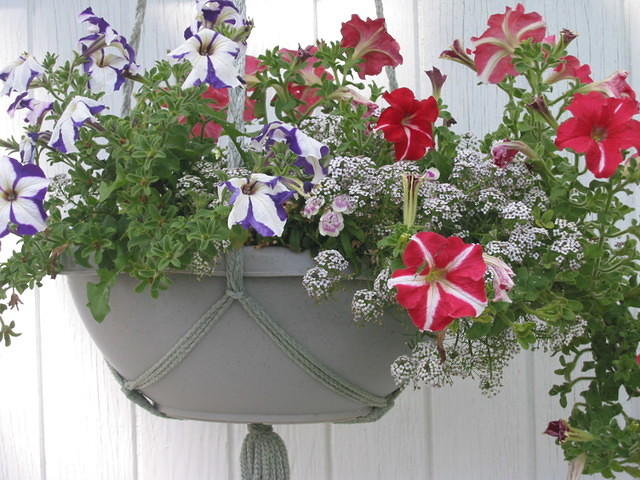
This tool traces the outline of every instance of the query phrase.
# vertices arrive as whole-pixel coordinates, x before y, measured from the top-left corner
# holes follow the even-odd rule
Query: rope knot
[[[225,293],[227,296],[235,300],[239,300],[243,298],[244,296],[244,292],[236,290],[228,289],[227,289]]]
[[[241,476],[242,480],[289,480],[290,476],[289,471],[287,451],[283,441],[275,431],[274,433],[272,425],[258,424],[248,424],[248,433],[243,442],[241,452]]]

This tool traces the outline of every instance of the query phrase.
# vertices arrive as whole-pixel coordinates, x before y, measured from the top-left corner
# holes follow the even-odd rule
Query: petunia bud
[[[578,36],[575,32],[573,32],[568,29],[565,28],[561,30],[560,35],[560,43],[564,49]]]
[[[543,433],[556,438],[558,443],[563,443],[566,441],[585,442],[594,440],[595,438],[591,433],[571,426],[566,420],[561,419],[559,420],[549,422],[547,428]]]
[[[420,187],[425,180],[437,180],[439,177],[439,171],[434,168],[430,168],[423,175],[405,174],[402,175],[403,194],[403,223],[410,228],[414,225],[417,211],[418,193]]]
[[[487,270],[491,272],[494,294],[493,302],[503,301],[511,304],[511,300],[507,294],[513,287],[514,283],[512,279],[515,275],[511,267],[500,258],[483,253],[483,259],[487,266]]]
[[[522,141],[511,141],[506,139],[493,145],[491,152],[494,164],[500,168],[504,168],[510,164],[519,152],[532,159],[537,158],[537,155],[533,149]]]
[[[464,48],[460,40],[456,39],[453,43],[450,49],[446,50],[441,53],[439,58],[446,59],[460,63],[476,71],[475,61],[470,57],[471,50]]]
[[[441,91],[442,87],[446,81],[447,75],[443,75],[441,71],[435,67],[430,70],[426,70],[425,73],[429,79],[431,83],[432,87],[432,95],[437,101],[441,95]]]
[[[532,103],[525,105],[530,109],[535,112],[543,119],[553,128],[557,128],[557,123],[553,115],[549,109],[545,99],[543,96],[537,96]]]

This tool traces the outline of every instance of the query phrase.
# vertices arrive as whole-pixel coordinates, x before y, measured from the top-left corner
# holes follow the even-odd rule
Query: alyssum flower
[[[243,81],[238,73],[235,62],[240,50],[240,44],[231,40],[217,32],[209,29],[203,28],[189,38],[182,44],[167,55],[175,61],[189,61],[193,68],[181,88],[187,88],[205,83],[215,88],[235,87],[240,85]]]
[[[75,144],[79,137],[79,128],[88,121],[96,121],[96,115],[108,107],[95,100],[85,97],[77,96],[69,103],[54,126],[48,145],[63,153],[76,153],[79,151]]]
[[[445,237],[433,232],[421,232],[412,236],[403,253],[403,263],[407,268],[394,271],[388,283],[388,287],[395,287],[397,291],[397,300],[408,312],[416,326],[421,330],[439,331],[447,327],[454,319],[464,317],[476,317],[483,311],[487,303],[484,280],[486,266],[482,256],[482,246],[475,244],[467,244],[457,237]]]
[[[231,178],[223,184],[232,193],[229,202],[233,206],[228,218],[228,225],[230,229],[235,223],[246,229],[253,228],[262,236],[281,236],[287,220],[287,215],[283,205],[294,193],[287,188],[281,181],[280,177],[276,177],[263,174],[253,174],[248,178]]]
[[[1,157],[0,162],[0,237],[7,235],[11,230],[20,235],[31,235],[43,230],[46,226],[46,213],[42,205],[49,181],[41,169],[33,164],[24,165],[16,160],[9,157]],[[11,224],[15,226],[15,231],[10,228]]]

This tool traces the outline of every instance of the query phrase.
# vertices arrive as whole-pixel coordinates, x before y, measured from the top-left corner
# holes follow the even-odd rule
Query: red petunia
[[[475,244],[467,244],[457,237],[445,237],[433,232],[420,232],[413,236],[407,245],[403,254],[403,262],[407,268],[396,270],[387,284],[397,289],[397,301],[407,310],[414,324],[421,330],[439,331],[445,328],[456,318],[478,316],[485,309],[487,302],[484,277],[487,268],[482,255],[482,246]]]
[[[382,130],[386,140],[394,144],[396,160],[418,160],[426,153],[427,149],[435,145],[433,137],[433,124],[437,118],[439,113],[436,100],[432,97],[425,100],[416,100],[413,92],[407,88],[401,88],[386,93],[382,96],[391,106],[384,110],[379,118],[376,130]]]
[[[541,42],[545,39],[546,26],[541,16],[537,13],[525,13],[523,4],[518,4],[515,10],[507,6],[504,14],[495,14],[490,17],[487,23],[489,27],[480,37],[475,37],[471,39],[475,48],[474,55],[475,66],[481,81],[487,83],[499,83],[508,75],[519,75],[512,62],[512,56],[517,46],[528,38],[536,42]]]
[[[608,98],[597,92],[592,92],[586,95],[576,94],[567,109],[573,114],[573,118],[567,120],[559,126],[555,143],[560,148],[570,148],[577,152],[586,154],[586,160],[587,168],[598,178],[611,177],[623,159],[621,150],[640,144],[640,122],[631,118],[639,112],[637,102],[629,98]]]
[[[354,58],[364,60],[357,67],[360,78],[364,79],[366,75],[378,75],[384,66],[390,66],[395,67],[402,63],[403,59],[399,51],[399,44],[386,30],[385,20],[381,18],[373,20],[369,18],[365,21],[358,16],[354,14],[348,22],[342,23],[341,33],[342,37],[341,46],[354,48]]]
[[[628,72],[622,71],[617,71],[602,81],[594,82],[584,86],[578,91],[581,93],[586,93],[594,91],[600,92],[607,96],[617,98],[629,98],[636,101],[636,94],[632,87],[627,83]]]

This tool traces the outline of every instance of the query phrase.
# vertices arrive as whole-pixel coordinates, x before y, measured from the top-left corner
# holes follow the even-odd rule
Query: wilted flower
[[[618,71],[608,77],[604,80],[587,84],[582,87],[578,90],[579,93],[600,92],[609,97],[618,98],[628,98],[636,101],[636,94],[632,87],[627,83],[628,72]]]
[[[10,233],[10,223],[16,226],[15,232],[19,235],[32,235],[46,228],[46,214],[44,210],[43,203],[49,181],[42,170],[35,164],[24,165],[10,157],[1,157],[0,162],[0,237]]]
[[[533,149],[523,142],[519,141],[511,141],[507,139],[496,143],[492,146],[491,151],[492,158],[495,165],[501,168],[507,167],[514,159],[518,153],[522,153],[530,158],[536,158],[537,156]]]
[[[196,16],[193,24],[184,31],[184,38],[188,39],[200,30],[204,28],[216,31],[237,42],[245,42],[249,35],[253,26],[251,22],[247,21],[232,0],[196,0],[195,4],[196,10]]]
[[[543,433],[556,438],[558,443],[563,443],[566,441],[585,442],[594,440],[595,437],[590,433],[586,431],[573,427],[565,420],[561,419],[559,420],[549,422],[547,428]]]

